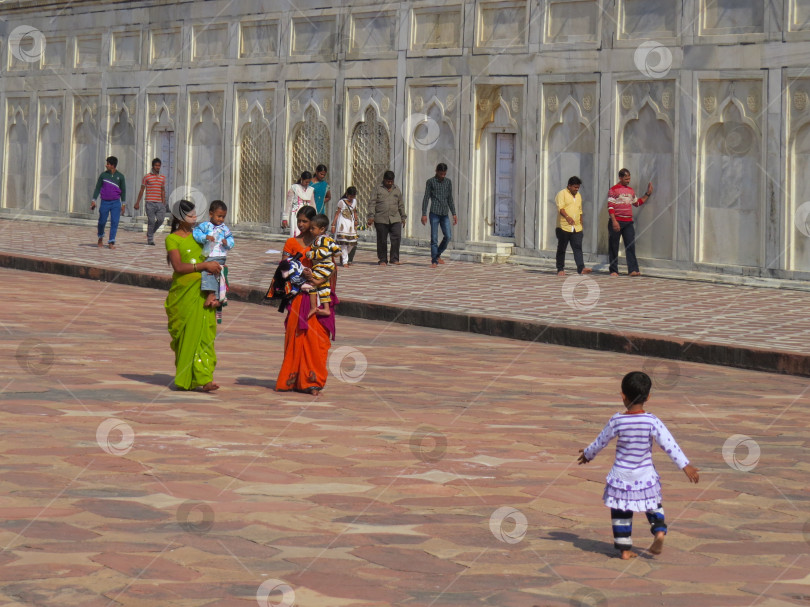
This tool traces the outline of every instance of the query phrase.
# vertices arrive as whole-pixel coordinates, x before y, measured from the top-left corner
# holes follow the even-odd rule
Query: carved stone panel
[[[334,14],[316,17],[294,17],[292,21],[291,42],[291,56],[305,58],[312,57],[327,58],[335,55],[337,40],[337,18]]]
[[[461,48],[463,24],[463,14],[461,5],[430,9],[414,9],[412,16],[411,50],[420,51]]]
[[[98,174],[102,172],[99,168],[99,145],[103,138],[103,123],[108,117],[101,115],[98,97],[94,95],[78,96],[73,97],[74,113],[74,120],[72,130],[70,173],[73,188],[69,206],[74,210],[84,210],[86,204],[93,192]],[[123,172],[123,164],[119,167]]]
[[[701,33],[711,35],[758,33],[764,32],[765,14],[765,2],[761,0],[712,0],[705,2],[701,2]]]
[[[190,133],[188,185],[196,188],[201,191],[207,203],[224,197],[224,176],[226,171],[223,161],[223,136],[224,94],[220,92],[191,92],[189,96],[189,121],[191,126]]]
[[[644,205],[634,210],[637,255],[641,257],[667,259],[673,259],[677,220],[676,213],[678,197],[675,138],[675,108],[670,95],[676,88],[674,80],[660,80],[653,82],[618,82],[618,94],[633,99],[629,107],[622,106],[617,126],[619,147],[617,157],[617,168],[629,168],[632,178],[631,184],[640,196],[646,189],[648,182],[653,182],[654,196]]]
[[[620,38],[632,40],[639,37],[647,39],[659,37],[664,38],[678,36],[679,3],[668,0],[620,0],[619,7],[619,16]]]
[[[75,43],[75,67],[80,68],[96,68],[100,65],[101,55],[101,36],[81,36],[76,38]]]
[[[715,101],[704,103],[699,122],[699,157],[700,184],[697,214],[700,218],[699,229],[699,260],[707,263],[742,266],[759,266],[762,254],[764,205],[763,136],[762,114],[758,110],[762,103],[763,86],[761,80],[741,80],[735,81],[705,80],[699,82],[700,99]],[[717,237],[720,232],[726,236],[722,239]]]
[[[398,26],[397,13],[393,11],[382,12],[376,11],[367,13],[356,13],[351,15],[351,25],[347,48],[347,52],[351,55],[364,56],[376,56],[387,53],[394,53],[397,49],[397,40]]]
[[[548,248],[557,247],[554,232],[556,228],[558,212],[555,201],[557,193],[567,186],[568,179],[572,176],[578,176],[583,182],[580,191],[583,201],[584,220],[589,225],[600,225],[607,222],[606,207],[601,204],[603,193],[595,191],[596,125],[596,100],[599,88],[596,82],[577,82],[573,83],[543,83],[542,96],[545,101],[542,135],[543,163],[540,171],[544,185],[540,213],[543,234],[540,240]],[[585,251],[593,249],[592,239],[586,239],[583,245]],[[601,248],[606,252],[606,241]]]
[[[518,2],[480,2],[477,7],[478,12],[476,26],[476,48],[521,48],[527,43],[528,19],[527,1],[523,0]]]
[[[170,67],[179,64],[182,59],[182,41],[180,28],[152,30],[150,34],[150,39],[149,62],[152,67]]]
[[[244,22],[240,24],[240,33],[239,56],[242,59],[277,57],[279,48],[279,26],[278,21],[273,20],[271,21],[254,21]]]
[[[319,163],[331,167],[331,136],[333,121],[333,88],[313,87],[303,89],[288,89],[288,122],[291,135],[288,159],[290,183],[297,181],[302,171],[312,172]]]
[[[30,101],[26,98],[7,99],[7,122],[6,147],[4,172],[6,180],[3,201],[4,208],[31,208],[32,204],[28,174],[29,129],[27,116]]]
[[[594,42],[598,40],[599,17],[600,13],[599,0],[549,0],[546,15],[547,22],[545,30],[545,42],[552,43]]]
[[[37,208],[43,210],[51,210],[56,211],[62,209],[62,181],[63,169],[62,156],[63,136],[62,131],[63,127],[62,123],[64,107],[62,98],[47,98],[41,97],[39,101],[39,123],[38,158],[39,177],[38,182],[39,187]],[[88,203],[93,191],[86,195]]]
[[[111,54],[110,61],[111,65],[119,67],[136,66],[140,64],[140,48],[141,34],[137,31],[120,31],[112,33]]]
[[[195,61],[208,61],[221,60],[226,58],[228,54],[229,37],[227,23],[207,23],[203,24],[198,24],[193,26],[193,54],[192,59]]]
[[[788,178],[787,188],[788,192],[786,210],[786,244],[790,250],[790,266],[793,270],[810,271],[810,173],[807,169],[810,164],[810,108],[808,108],[808,91],[810,91],[810,78],[798,78],[790,81],[787,90],[792,102],[788,112],[788,138],[786,162]]]
[[[43,69],[54,71],[60,71],[67,67],[66,63],[67,53],[67,40],[63,37],[48,37],[47,43],[43,50],[42,63]]]

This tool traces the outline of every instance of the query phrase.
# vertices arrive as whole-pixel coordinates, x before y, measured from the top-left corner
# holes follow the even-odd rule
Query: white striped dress
[[[653,440],[665,451],[679,469],[683,469],[689,462],[672,435],[661,420],[654,415],[645,412],[637,414],[618,413],[612,416],[598,437],[584,451],[585,456],[590,462],[615,436],[617,440],[615,459],[613,466],[606,478],[606,486],[603,498],[605,505],[611,508],[641,512],[657,509],[661,501],[660,479],[652,460],[652,446]]]

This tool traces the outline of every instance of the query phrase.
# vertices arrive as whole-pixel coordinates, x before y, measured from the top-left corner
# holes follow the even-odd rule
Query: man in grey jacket
[[[389,170],[384,173],[382,185],[378,186],[373,194],[370,206],[374,213],[368,217],[368,223],[375,226],[377,238],[377,246],[378,264],[385,267],[389,262],[394,265],[400,265],[399,253],[402,231],[407,217],[405,213],[404,202],[401,190],[394,183],[395,174]],[[390,236],[390,256],[389,258],[387,243]]]

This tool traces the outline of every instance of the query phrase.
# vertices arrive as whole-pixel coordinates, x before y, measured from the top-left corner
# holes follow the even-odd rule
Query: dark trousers
[[[556,231],[558,242],[556,257],[557,272],[564,271],[566,252],[569,242],[573,252],[577,272],[581,273],[585,266],[582,252],[583,232],[569,232],[558,227]]]
[[[376,230],[377,240],[377,249],[378,261],[381,263],[395,263],[399,261],[399,253],[402,230],[402,224],[398,222],[391,224],[375,222],[374,225]],[[388,255],[387,242],[390,237],[390,258]]]
[[[612,273],[618,273],[618,265],[619,243],[620,238],[623,240],[626,254],[628,273],[638,272],[639,268],[635,252],[635,231],[633,222],[618,222],[620,228],[618,232],[613,230],[612,221],[609,220],[608,224],[609,238],[609,271]]]

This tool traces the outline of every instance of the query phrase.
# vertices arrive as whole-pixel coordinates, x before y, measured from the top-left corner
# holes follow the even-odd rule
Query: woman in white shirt
[[[297,226],[296,215],[303,206],[314,206],[314,190],[310,183],[313,175],[307,171],[303,171],[297,183],[292,184],[286,195],[285,204],[282,214],[282,229],[290,229],[290,236],[294,238],[300,235]]]

